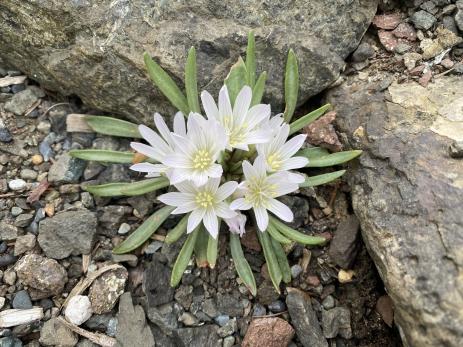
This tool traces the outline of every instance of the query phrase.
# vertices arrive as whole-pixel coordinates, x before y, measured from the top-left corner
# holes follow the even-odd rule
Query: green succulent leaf
[[[264,252],[264,255],[271,280],[277,292],[280,293],[280,285],[282,278],[282,274],[273,248],[271,242],[271,238],[268,232],[263,232],[257,231],[258,237]]]
[[[246,66],[242,58],[240,57],[237,62],[232,66],[228,75],[225,80],[225,83],[227,87],[231,103],[232,107],[239,92],[246,84],[247,75]]]
[[[186,232],[187,228],[187,224],[189,215],[185,215],[178,223],[174,228],[169,231],[164,241],[165,243],[170,244],[171,244],[177,241]]]
[[[159,177],[160,178],[146,179],[138,182],[128,183],[112,183],[100,185],[95,185],[83,186],[83,189],[97,196],[104,197],[127,196],[132,196],[145,194],[168,186],[169,182],[167,178]]]
[[[260,75],[258,79],[253,88],[252,98],[251,102],[251,106],[258,105],[261,101],[264,93],[266,80],[267,78],[267,74],[264,70]]]
[[[94,131],[98,133],[120,137],[137,138],[142,138],[138,130],[138,125],[130,122],[115,118],[111,117],[101,116],[96,116],[86,115],[84,118],[86,122],[90,127]]]
[[[347,170],[340,170],[334,172],[318,175],[305,178],[307,179],[302,183],[298,186],[302,188],[307,187],[312,187],[328,183],[335,180],[343,175],[346,171]]]
[[[190,109],[189,111],[188,101],[183,93],[173,80],[150,56],[146,51],[144,54],[144,60],[148,73],[150,77],[154,83],[161,91],[171,103],[175,107],[179,110],[186,116],[188,116]]]
[[[285,283],[290,283],[291,281],[291,271],[287,258],[287,256],[283,248],[279,242],[272,237],[271,238],[271,243],[275,254],[282,274],[282,278]]]
[[[319,118],[321,116],[327,111],[331,108],[331,104],[326,104],[315,110],[301,117],[290,124],[290,135],[295,133]]]
[[[305,167],[325,167],[342,164],[355,158],[361,155],[362,151],[360,150],[352,150],[350,151],[346,151],[334,153],[316,158],[310,159],[308,165]]]
[[[251,269],[244,255],[241,245],[240,239],[238,235],[230,232],[230,245],[232,257],[238,274],[241,279],[253,296],[257,295],[257,289],[255,279]]]
[[[252,88],[254,88],[256,74],[256,70],[255,47],[255,39],[253,31],[248,32],[248,40],[246,54],[246,60],[247,80],[247,84]]]
[[[173,268],[172,271],[170,284],[172,287],[176,287],[179,284],[184,272],[187,267],[190,260],[192,256],[198,235],[199,231],[199,226],[193,232],[189,234],[185,242],[180,251]]]
[[[290,48],[288,55],[285,74],[285,102],[284,119],[288,124],[291,120],[295,110],[297,104],[299,85],[299,75],[297,59],[294,51]]]
[[[72,157],[81,159],[89,161],[95,161],[113,163],[127,164],[131,164],[133,161],[135,153],[131,152],[122,152],[109,150],[87,149],[82,150],[70,150],[69,153]]]
[[[269,223],[267,230],[273,239],[274,239],[281,243],[286,244],[290,244],[292,241],[280,233],[277,228],[276,228],[271,224]]]
[[[310,245],[320,245],[326,243],[326,238],[306,235],[288,226],[272,216],[270,216],[270,222],[274,227],[278,229],[279,232],[288,238],[301,244]]]
[[[200,267],[205,267],[209,266],[207,257],[208,241],[209,240],[208,233],[204,228],[205,227],[201,226],[198,232],[198,234],[195,245],[194,252],[197,266]]]
[[[166,206],[156,211],[153,215],[152,215],[144,222],[131,234],[120,244],[113,249],[113,253],[118,254],[122,254],[127,253],[139,247],[150,238],[153,233],[158,229],[176,207]]]
[[[192,112],[201,113],[198,96],[197,81],[197,76],[196,53],[195,48],[191,47],[188,53],[187,61],[185,71],[185,87],[188,104],[190,111]]]
[[[218,235],[217,238],[214,238],[210,235],[209,234],[207,249],[207,258],[209,265],[211,269],[215,268],[216,262],[217,262],[218,252]],[[220,227],[219,225],[219,229],[220,231]]]

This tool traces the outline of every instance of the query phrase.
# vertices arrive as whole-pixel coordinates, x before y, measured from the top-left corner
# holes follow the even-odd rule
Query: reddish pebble
[[[452,68],[454,66],[454,62],[451,59],[447,58],[445,59],[443,59],[440,64],[441,65],[445,68],[448,69]]]
[[[392,32],[395,37],[400,38],[406,39],[410,41],[414,41],[417,39],[417,35],[415,29],[410,24],[406,23],[400,23]]]
[[[317,276],[313,275],[308,275],[306,279],[306,282],[309,286],[316,287],[320,285],[320,280]]]
[[[429,71],[425,72],[418,81],[418,82],[421,86],[426,87],[430,81],[432,77],[432,73],[429,69]]]
[[[398,44],[398,39],[389,31],[380,30],[378,33],[378,36],[381,43],[387,51],[392,52],[394,51]]]
[[[288,322],[278,317],[272,317],[270,318],[264,318],[254,319],[251,323],[248,328],[241,347],[277,347],[288,346],[294,335],[294,330]]]
[[[423,72],[426,66],[424,65],[420,65],[416,67],[409,71],[410,75],[415,76],[421,75]]]
[[[374,17],[373,21],[373,25],[378,28],[383,29],[390,30],[394,29],[398,26],[401,21],[401,17],[399,13],[394,13],[396,14],[388,14],[378,15]]]

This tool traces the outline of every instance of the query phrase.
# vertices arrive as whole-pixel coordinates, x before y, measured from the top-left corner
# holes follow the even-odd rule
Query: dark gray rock
[[[12,305],[14,309],[29,309],[33,307],[31,299],[27,291],[25,290],[21,290],[16,293],[12,302]]]
[[[455,140],[449,147],[449,153],[452,158],[463,158],[463,141],[459,141]]]
[[[288,295],[286,298],[286,303],[293,327],[295,328],[297,335],[301,343],[305,347],[328,347],[328,343],[324,337],[317,319],[316,313],[312,307],[311,300],[308,294],[294,288],[288,288]]]
[[[282,312],[286,310],[286,305],[281,300],[277,300],[268,305],[268,309],[272,312],[274,313],[278,313]]]
[[[34,215],[32,214],[20,214],[15,220],[15,226],[20,227],[26,227],[30,224],[34,217]]]
[[[294,215],[294,220],[289,225],[294,228],[298,228],[302,226],[307,224],[309,213],[309,204],[307,199],[292,195],[288,195],[281,197],[281,201],[289,207],[293,211]]]
[[[437,21],[435,17],[431,14],[423,10],[422,10],[415,12],[410,18],[416,29],[429,30],[434,24]]]
[[[373,56],[375,54],[375,50],[373,48],[370,44],[366,42],[362,42],[357,48],[352,55],[352,61],[357,62],[362,62]]]
[[[246,3],[246,16],[241,2],[230,2],[199,0],[185,2],[145,0],[114,2],[110,0],[102,0],[95,8],[90,1],[70,1],[52,0],[45,2],[34,2],[26,6],[14,1],[5,2],[2,9],[10,20],[0,22],[2,57],[6,62],[18,66],[48,89],[58,90],[65,95],[76,94],[88,105],[116,114],[122,114],[135,121],[150,120],[155,111],[167,114],[166,100],[147,78],[142,55],[146,49],[177,81],[183,80],[183,64],[189,47],[193,45],[197,48],[199,88],[207,86],[214,95],[231,66],[245,49],[246,37],[250,29],[255,29],[259,68],[268,72],[267,99],[281,107],[283,99],[282,86],[286,56],[289,48],[293,48],[298,56],[301,75],[300,102],[317,94],[337,79],[344,64],[343,60],[356,48],[376,11],[377,0],[317,0],[301,0],[290,4],[279,1],[269,1],[263,6],[261,1],[253,0]],[[187,12],[190,20],[184,20]]]
[[[2,126],[0,126],[0,142],[4,142],[5,143],[11,142],[13,139],[8,129]]]
[[[78,210],[76,211],[65,211],[57,214],[51,218],[47,218],[41,221],[39,225],[39,230],[38,241],[40,246],[44,251],[48,257],[56,259],[63,259],[71,255],[90,254],[95,240],[97,221],[95,214],[87,210]]]
[[[35,93],[30,89],[26,89],[15,94],[10,100],[5,103],[5,110],[13,113],[16,115],[23,115],[38,99]]]
[[[350,313],[349,309],[342,307],[338,307],[328,310],[322,310],[322,323],[323,333],[326,338],[333,338],[339,335],[341,337],[349,340],[352,336],[351,322]]]
[[[39,341],[41,345],[48,346],[67,346],[71,347],[76,345],[78,341],[78,337],[68,328],[57,319],[59,318],[51,318],[50,320],[46,321],[40,331],[40,337]]]
[[[48,175],[48,181],[55,183],[76,183],[82,175],[86,165],[86,162],[80,159],[75,158],[71,157],[68,153],[64,153],[54,162],[50,168]]]
[[[458,9],[456,14],[455,15],[455,20],[457,27],[458,25],[459,30],[463,32],[463,1],[460,0],[456,2],[456,4]]]
[[[142,307],[138,305],[134,306],[132,302],[131,293],[124,293],[120,298],[118,314],[117,315],[118,323],[116,337],[117,342],[116,346],[120,347],[133,346],[139,346],[154,347],[155,343],[153,335],[145,318],[145,313]]]
[[[351,268],[355,260],[357,254],[360,248],[360,225],[356,215],[351,215],[339,223],[333,238],[330,243],[328,254],[329,254],[334,263],[345,269]]]
[[[165,304],[172,301],[174,297],[175,290],[170,285],[170,269],[165,265],[155,259],[153,259],[147,266],[144,273],[143,284],[143,290],[147,298],[149,306],[156,306],[160,305]]]
[[[19,231],[17,227],[4,221],[0,221],[0,240],[5,241],[9,241],[14,240],[18,237],[18,233]]]
[[[329,91],[326,101],[334,105],[337,112],[337,128],[347,135],[348,146],[363,149],[363,154],[348,176],[350,184],[354,211],[360,221],[363,238],[382,278],[395,307],[394,322],[401,327],[406,344],[413,346],[448,346],[454,347],[463,345],[463,326],[459,323],[463,309],[463,277],[458,275],[463,271],[463,199],[463,174],[460,161],[450,157],[447,151],[452,142],[463,140],[462,122],[463,118],[463,109],[457,106],[463,98],[463,80],[458,76],[447,76],[436,79],[425,88],[414,82],[391,84],[386,93],[371,91],[369,84],[351,75],[346,83]]]
[[[175,342],[178,347],[221,347],[222,345],[221,341],[218,335],[217,336],[218,327],[214,325],[205,325],[200,327],[190,328],[177,329],[174,333]]]
[[[243,316],[244,310],[242,304],[238,295],[227,294],[217,293],[217,305],[218,311],[222,314],[228,315],[232,317],[239,317]]]
[[[170,336],[174,330],[178,328],[178,317],[181,311],[180,307],[176,304],[172,303],[167,304],[158,306],[159,307],[148,307],[147,312],[147,316],[150,321],[160,328],[163,333]]]

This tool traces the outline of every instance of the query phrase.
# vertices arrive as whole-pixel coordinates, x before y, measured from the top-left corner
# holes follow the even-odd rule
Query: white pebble
[[[67,320],[72,323],[76,325],[80,325],[89,319],[92,315],[92,310],[90,301],[88,297],[80,295],[76,295],[70,299],[65,310],[65,315]]]
[[[129,224],[125,223],[122,223],[119,228],[118,230],[118,234],[125,234],[129,232],[131,228]]]
[[[22,179],[14,179],[9,182],[8,185],[11,190],[16,191],[24,189],[26,186],[26,182]]]

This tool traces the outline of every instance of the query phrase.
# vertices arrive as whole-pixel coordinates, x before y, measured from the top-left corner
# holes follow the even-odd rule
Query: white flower
[[[286,142],[291,127],[285,123],[279,129],[270,142],[257,145],[256,148],[259,156],[265,158],[266,167],[269,172],[285,171],[305,167],[308,163],[308,159],[304,157],[298,156],[292,157],[302,146],[305,141],[306,137],[304,134],[298,135]],[[291,174],[292,178],[301,175]]]
[[[215,178],[221,177],[223,171],[222,166],[216,163],[221,153],[225,149],[226,141],[225,129],[215,120],[206,120],[201,115],[194,113],[190,113],[187,124],[187,131],[185,135],[180,135],[177,133],[172,133],[172,139],[175,144],[175,152],[168,155],[163,158],[162,163],[172,169],[172,173],[169,176],[170,183],[174,185],[185,180],[191,180],[198,186],[205,184],[210,177]]]
[[[271,116],[270,105],[260,104],[254,106],[250,108],[252,96],[252,89],[248,86],[243,87],[236,98],[233,109],[232,108],[227,88],[224,84],[219,93],[218,108],[213,98],[206,90],[201,93],[202,104],[208,119],[215,119],[225,128],[227,135],[227,149],[237,148],[248,151],[248,145],[267,142],[270,138],[270,134],[263,129],[260,129],[260,125]]]
[[[228,204],[224,200],[230,196],[235,190],[238,184],[237,182],[231,181],[225,183],[219,187],[220,178],[210,178],[205,185],[198,187],[190,182],[186,181],[175,185],[179,192],[172,192],[161,195],[157,198],[164,204],[177,207],[171,214],[179,214],[190,213],[187,225],[187,233],[191,233],[202,221],[208,232],[215,238],[217,238],[219,228],[218,221],[218,217],[225,218],[231,218],[235,217],[237,213],[231,210]]]
[[[149,144],[149,145],[137,142],[132,142],[131,147],[138,152],[160,163],[168,155],[172,154],[175,149],[175,144],[172,138],[172,135],[163,118],[158,112],[154,116],[154,122],[160,135],[145,125],[139,125],[139,131],[142,136]],[[165,164],[138,163],[131,166],[130,169],[141,172],[147,173],[147,177],[158,177],[162,173],[166,173],[169,169]],[[174,132],[184,136],[186,132],[184,116],[180,111],[174,116]]]
[[[241,213],[236,213],[238,214],[234,217],[230,218],[225,218],[224,220],[228,226],[231,233],[232,232],[240,235],[241,238],[245,232],[245,226],[247,219],[245,215]]]
[[[267,175],[266,164],[263,156],[258,156],[252,165],[247,161],[243,161],[243,172],[246,180],[240,184],[239,189],[240,193],[244,196],[235,200],[230,204],[230,208],[234,210],[244,210],[253,209],[259,229],[264,232],[267,228],[269,219],[267,210],[268,210],[286,222],[291,222],[294,216],[289,207],[274,198],[296,191],[300,187],[289,178],[289,172],[282,171]]]

